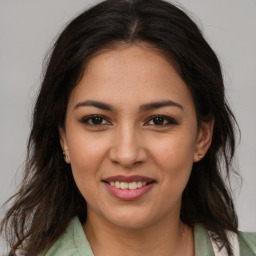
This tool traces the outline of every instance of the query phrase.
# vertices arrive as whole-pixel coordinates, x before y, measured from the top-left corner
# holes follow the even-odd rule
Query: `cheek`
[[[172,186],[173,189],[184,189],[188,180],[192,169],[194,152],[195,148],[195,144],[193,138],[189,134],[186,136],[171,136],[167,138],[160,142],[158,141],[155,145],[154,150],[152,153],[154,159],[160,170],[160,178],[166,186]]]
[[[90,143],[88,141],[79,147],[75,148],[71,147],[71,167],[74,179],[77,186],[80,192],[88,203],[91,204],[97,199],[98,189],[100,182],[95,182],[101,180],[100,172],[100,168],[102,156],[103,155],[102,148],[98,147],[95,143]]]
[[[106,148],[106,144],[103,140],[102,137],[91,134],[89,135],[84,132],[74,132],[72,138],[70,135],[69,152],[71,161],[74,168],[82,172],[91,171],[98,168],[99,163],[100,164],[101,160],[104,156]]]
[[[70,155],[72,172],[76,183],[80,191],[86,199],[86,194],[90,192],[87,192],[92,189],[99,184],[94,182],[101,179],[100,172],[101,166],[104,159],[105,154],[106,150],[106,143],[103,143],[102,139],[96,138],[93,136],[85,136],[85,133],[81,137],[78,133],[74,133],[77,134],[71,138],[69,146],[69,153]]]
[[[156,159],[158,159],[159,163],[159,164],[163,164],[171,166],[180,165],[187,165],[185,164],[189,162],[189,166],[191,161],[192,163],[195,149],[195,144],[193,139],[189,134],[186,136],[172,136],[163,138],[161,141],[156,141],[154,144],[154,154]]]
[[[107,143],[104,143],[104,139],[92,135],[88,136],[83,135],[83,139],[82,137],[73,140],[71,146],[70,144],[71,165],[73,176],[76,184],[80,192],[86,201],[89,206],[97,210],[101,204],[104,208],[104,205],[101,196],[102,189],[100,181],[102,177],[102,166],[104,163],[106,152]]]

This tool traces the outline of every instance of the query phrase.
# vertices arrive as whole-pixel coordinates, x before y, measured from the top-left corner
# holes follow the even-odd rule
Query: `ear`
[[[196,146],[194,154],[194,162],[198,162],[199,161],[204,157],[208,150],[211,144],[212,140],[214,125],[214,119],[210,119],[212,120],[203,121],[200,126],[197,137]]]
[[[60,142],[63,152],[64,156],[64,160],[69,164],[70,162],[69,153],[68,146],[66,138],[66,135],[64,129],[61,127],[59,127]]]

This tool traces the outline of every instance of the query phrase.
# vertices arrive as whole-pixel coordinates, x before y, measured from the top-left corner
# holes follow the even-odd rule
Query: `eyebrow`
[[[171,100],[167,100],[165,101],[153,102],[141,105],[140,107],[140,111],[146,111],[160,108],[168,106],[177,107],[181,109],[182,110],[184,110],[184,107],[182,105]]]
[[[114,108],[110,105],[102,102],[91,100],[87,100],[85,101],[79,102],[79,103],[75,105],[74,110],[75,110],[80,107],[82,107],[89,106],[98,108],[104,110],[110,111],[114,111]]]
[[[180,104],[171,100],[165,100],[167,101],[163,101],[153,102],[141,105],[139,109],[141,113],[142,112],[149,111],[149,110],[158,109],[164,107],[170,106],[174,107],[178,107],[179,109],[184,110],[184,107]],[[108,111],[113,111],[116,109],[110,105],[109,104],[98,101],[92,100],[87,100],[85,101],[79,102],[79,103],[75,105],[74,110],[75,110],[80,107],[86,107],[86,106],[99,108],[100,109]]]

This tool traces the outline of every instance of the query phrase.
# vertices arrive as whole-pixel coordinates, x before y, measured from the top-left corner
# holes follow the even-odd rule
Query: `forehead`
[[[186,85],[179,75],[176,68],[172,64],[160,51],[155,49],[151,46],[143,44],[138,44],[134,45],[121,45],[101,50],[96,53],[87,61],[82,78],[71,94],[70,100],[74,105],[79,101],[90,99],[102,101],[117,105],[126,103],[126,107],[129,106],[130,101],[133,106],[145,103],[148,101],[175,100],[183,101],[189,104],[193,107],[192,97]]]

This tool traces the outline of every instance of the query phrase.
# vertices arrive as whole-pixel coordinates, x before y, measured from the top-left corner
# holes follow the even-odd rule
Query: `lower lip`
[[[132,190],[126,189],[120,189],[110,185],[111,184],[105,183],[104,183],[107,188],[109,192],[117,198],[123,200],[135,200],[141,197],[147,193],[153,186],[156,183],[151,183],[147,185],[137,189]]]

